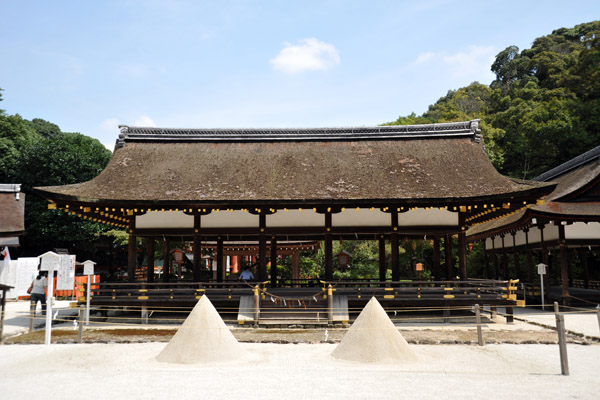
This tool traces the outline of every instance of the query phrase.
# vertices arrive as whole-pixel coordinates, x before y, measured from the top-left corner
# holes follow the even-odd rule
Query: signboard
[[[57,273],[57,279],[56,290],[74,290],[75,270],[75,255],[61,255],[60,258]]]
[[[41,268],[39,268],[43,271],[54,271],[58,268],[60,256],[58,254],[51,252],[47,252],[40,256],[41,260]]]
[[[177,249],[174,253],[174,258],[176,262],[180,263],[182,261],[183,257],[183,252],[178,250]]]
[[[545,275],[546,273],[546,265],[542,263],[541,263],[537,265],[538,269],[538,274],[541,275]]]
[[[94,263],[84,263],[84,267],[83,272],[84,275],[94,275]]]
[[[423,271],[424,269],[424,264],[422,263],[416,263],[415,266],[415,270],[418,271]]]

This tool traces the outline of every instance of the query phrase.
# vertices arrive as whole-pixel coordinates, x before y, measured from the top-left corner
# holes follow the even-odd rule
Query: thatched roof
[[[24,223],[25,194],[20,192],[20,185],[8,184],[0,184],[0,237],[12,237],[23,234],[25,229]]]
[[[214,129],[196,130],[124,127],[112,158],[104,171],[91,181],[72,185],[36,188],[38,193],[51,200],[96,203],[139,204],[243,204],[247,202],[356,202],[372,200],[417,201],[437,200],[455,204],[466,199],[508,198],[521,195],[533,195],[549,185],[542,183],[517,181],[501,175],[494,169],[481,143],[476,120],[458,123],[406,126],[306,129]]]
[[[527,209],[506,217],[478,225],[468,230],[467,235],[470,239],[475,239],[488,236],[492,234],[527,226],[531,224],[531,219],[534,218],[559,221],[564,220],[589,222],[594,221],[600,221],[600,146],[591,150],[535,178],[536,181],[552,181],[557,183],[556,188],[545,197],[545,203],[540,205],[534,205]]]

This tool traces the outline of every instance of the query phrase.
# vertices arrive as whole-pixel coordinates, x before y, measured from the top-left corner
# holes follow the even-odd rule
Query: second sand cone
[[[415,361],[417,358],[376,298],[372,297],[331,355],[339,359],[362,362],[392,362]]]
[[[245,353],[210,301],[207,296],[202,296],[187,318],[167,345],[156,358],[160,362],[187,364],[227,361],[239,358]]]

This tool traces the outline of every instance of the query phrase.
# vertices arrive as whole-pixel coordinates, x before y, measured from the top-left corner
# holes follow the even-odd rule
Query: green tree
[[[32,194],[32,187],[41,186],[62,185],[81,182],[94,178],[103,170],[112,155],[99,141],[77,133],[59,133],[38,141],[24,149],[17,164],[15,179],[23,185],[22,190],[27,193],[25,223],[27,228],[19,251],[20,255],[36,255],[55,247],[68,248],[72,254],[77,254],[79,258],[91,257],[94,250],[94,244],[106,228],[102,225],[84,220],[57,210],[48,210],[46,201]]]

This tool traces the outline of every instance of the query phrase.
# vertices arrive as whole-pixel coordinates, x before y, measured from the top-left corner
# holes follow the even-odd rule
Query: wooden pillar
[[[493,278],[496,280],[500,279],[499,278],[499,264],[497,252],[495,246],[495,237],[492,237],[492,241],[494,264],[494,274]]]
[[[563,302],[568,301],[569,293],[569,279],[567,253],[567,248],[565,236],[565,230],[564,226],[561,222],[558,226],[559,232],[559,238],[560,260],[561,270],[562,292]]]
[[[446,276],[446,280],[450,281],[451,279],[452,281],[452,263],[453,265],[452,258],[452,235],[449,234],[445,236],[445,256]]]
[[[170,266],[170,241],[168,238],[164,238],[163,243],[163,282],[169,282]]]
[[[549,282],[550,284],[550,266],[548,252],[544,238],[544,230],[545,226],[542,224],[537,226],[540,231],[540,239],[542,262],[544,264],[547,266],[547,273],[541,276],[542,279],[544,279],[544,286],[548,292],[550,288]]]
[[[134,282],[136,277],[135,277],[137,265],[136,244],[137,237],[134,233],[135,225],[135,215],[130,219],[129,226],[128,251],[128,282]]]
[[[300,264],[299,254],[299,250],[293,250],[291,255],[292,259],[291,258],[292,264],[292,280],[295,281],[293,286],[295,287],[299,287],[299,282],[296,281],[300,279],[299,263]]]
[[[382,282],[386,281],[386,277],[387,267],[386,260],[385,247],[386,241],[384,235],[380,235],[379,238],[378,244],[379,256],[379,281]]]
[[[466,235],[465,231],[458,232],[458,248],[459,265],[460,281],[467,281],[467,268],[466,245]]]
[[[489,261],[488,252],[486,246],[486,241],[484,238],[483,243],[484,262],[485,274],[485,279],[490,279],[490,274]]]
[[[267,277],[266,264],[267,253],[266,248],[266,236],[265,232],[266,224],[266,214],[260,212],[259,217],[259,230],[260,228],[259,237],[259,243],[258,266],[258,281],[262,282],[266,281]]]
[[[501,233],[500,238],[501,236],[502,248],[502,255],[503,277],[505,280],[509,279],[509,278],[508,257],[507,252],[505,245],[505,240],[504,242],[505,235]]]
[[[147,283],[154,283],[154,269],[155,259],[154,255],[155,249],[155,241],[153,237],[149,237],[147,240],[147,246],[146,251],[147,251],[146,255],[148,267],[147,274]]]
[[[534,280],[534,269],[532,257],[532,251],[530,247],[528,239],[528,234],[529,230],[527,227],[525,230],[524,228],[526,246],[527,266],[527,270],[528,282],[533,284]]]
[[[441,253],[440,248],[441,244],[439,238],[434,238],[433,241],[433,254],[434,280],[438,281],[442,280],[441,275]]]
[[[198,215],[194,215],[194,225],[193,248],[193,276],[194,282],[198,282],[201,280],[200,276],[202,259],[201,244],[200,230],[201,222],[201,216],[197,214]]]
[[[585,289],[589,289],[589,284],[590,278],[589,271],[588,258],[588,254],[582,247],[581,252],[581,259],[584,275],[584,287]]]
[[[216,281],[218,282],[222,282],[224,281],[225,271],[224,263],[223,244],[223,240],[221,236],[218,236],[217,240],[216,259],[217,266]]]
[[[231,273],[236,273],[240,272],[239,265],[239,256],[233,255],[231,257],[231,262],[230,266],[231,270]]]
[[[276,287],[277,285],[277,241],[275,236],[274,235],[271,239],[270,264],[271,286],[272,287]]]
[[[521,276],[519,271],[520,269],[520,263],[519,254],[516,247],[516,232],[511,232],[513,243],[513,255],[515,271],[515,276],[513,277],[519,280]]]
[[[325,264],[325,280],[329,282],[333,280],[333,255],[332,236],[331,232],[332,222],[332,216],[330,212],[325,212],[325,236],[324,240]]]
[[[400,280],[400,269],[399,252],[398,227],[398,214],[395,210],[391,213],[392,227],[393,230],[390,236],[391,250],[391,255],[392,281],[397,282]]]

